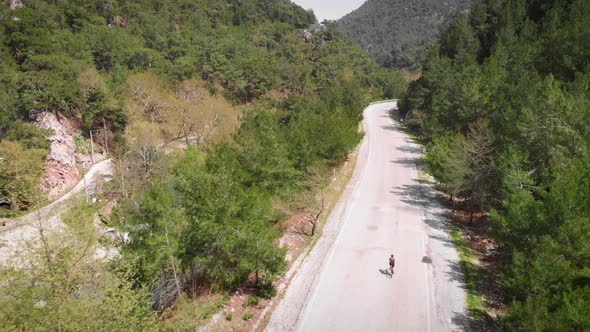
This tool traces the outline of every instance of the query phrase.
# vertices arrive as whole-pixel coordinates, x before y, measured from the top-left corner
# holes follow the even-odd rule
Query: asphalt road
[[[111,158],[99,162],[95,164],[86,172],[84,177],[72,188],[60,198],[37,210],[31,212],[18,218],[6,221],[4,226],[0,226],[0,266],[6,263],[8,259],[22,253],[26,256],[27,252],[30,248],[29,242],[34,242],[38,240],[39,234],[39,223],[41,222],[45,230],[52,230],[58,228],[62,225],[59,214],[69,208],[68,203],[75,196],[81,194],[85,191],[90,195],[97,195],[97,185],[105,181],[110,181],[113,175],[113,159]],[[186,139],[179,139],[171,142],[161,144],[157,147],[167,153],[177,150],[186,149]],[[193,143],[197,137],[192,136],[187,139]]]
[[[44,228],[48,229],[53,229],[60,226],[60,222],[59,213],[68,208],[67,203],[71,198],[87,190],[89,194],[93,194],[98,183],[106,178],[112,177],[112,167],[111,158],[97,163],[90,168],[83,178],[71,189],[61,197],[48,205],[18,218],[7,221],[5,226],[0,226],[0,267],[9,258],[29,250],[28,241],[36,241],[39,235],[38,223],[42,222]]]
[[[457,331],[467,329],[466,295],[458,257],[448,233],[438,196],[427,183],[419,178],[418,165],[423,148],[419,146],[391,119],[389,111],[396,107],[395,101],[368,106],[364,113],[365,138],[360,148],[355,172],[345,192],[329,218],[321,238],[302,264],[273,313],[267,326],[267,331]],[[388,256],[393,253],[396,257],[396,266],[394,275],[387,274]]]

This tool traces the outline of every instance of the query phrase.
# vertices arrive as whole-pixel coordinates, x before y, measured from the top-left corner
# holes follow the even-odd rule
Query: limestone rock
[[[15,9],[23,7],[23,4],[21,0],[10,0],[10,9]]]
[[[51,143],[50,152],[44,165],[45,173],[41,180],[41,188],[43,192],[47,193],[49,199],[52,200],[57,198],[63,194],[77,183],[80,173],[76,163],[76,146],[73,137],[70,133],[71,131],[67,122],[63,117],[59,117],[50,112],[43,112],[37,118],[37,126],[44,129],[50,129],[54,131],[53,135],[49,137]]]

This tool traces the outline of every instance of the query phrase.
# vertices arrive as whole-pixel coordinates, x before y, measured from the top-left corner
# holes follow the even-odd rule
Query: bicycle
[[[393,254],[392,254],[389,259],[389,270],[391,275],[395,274],[394,273],[395,262],[395,258]]]

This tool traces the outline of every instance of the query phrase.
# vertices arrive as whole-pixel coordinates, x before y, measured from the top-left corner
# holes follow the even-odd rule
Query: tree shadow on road
[[[423,152],[424,148],[418,145],[413,146],[407,145],[406,146],[402,146],[395,148],[398,150],[404,152],[408,152],[414,154],[420,154]],[[414,158],[418,161],[422,158]],[[408,140],[405,141],[408,142]]]
[[[452,323],[460,329],[460,331],[480,331],[480,329],[475,329],[476,321],[470,316],[472,315],[468,315],[461,313],[454,312],[453,315],[452,319]]]
[[[420,165],[420,161],[415,158],[401,158],[394,160],[393,160],[389,162],[401,165],[406,168],[412,168],[416,167]]]
[[[449,248],[455,248],[455,245],[451,238],[443,236],[430,234],[431,235],[428,235],[430,239],[434,239],[433,240],[442,242],[442,245]]]
[[[442,196],[431,188],[429,182],[422,180],[413,180],[415,184],[407,184],[400,187],[394,187],[390,192],[399,196],[401,201],[405,203],[419,208],[423,208],[429,210],[435,207],[440,207],[442,202]]]
[[[397,127],[393,125],[385,125],[380,127],[383,128],[381,129],[393,131],[397,131],[399,130],[398,127]]]
[[[449,281],[458,283],[460,288],[465,289],[467,289],[467,285],[465,284],[465,280],[463,268],[460,263],[460,262],[452,260],[446,260],[447,264],[450,267],[450,271],[446,272]]]
[[[481,331],[485,332],[500,331],[502,330],[496,321],[485,315],[476,319],[473,314],[467,314],[454,312],[451,319],[453,324],[458,327],[460,331]]]
[[[452,220],[450,214],[445,211],[439,211],[437,212],[433,212],[429,213],[429,218],[424,219],[424,223],[428,225],[432,229],[445,232],[445,233],[449,233],[452,229],[449,222],[446,221]],[[434,210],[429,210],[432,211]]]

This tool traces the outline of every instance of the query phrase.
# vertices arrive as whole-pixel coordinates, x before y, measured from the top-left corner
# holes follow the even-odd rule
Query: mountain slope
[[[81,144],[75,141],[77,152],[98,146],[104,146],[114,160],[112,181],[95,192],[97,200],[91,204],[76,200],[60,216],[64,226],[49,230],[43,216],[37,215],[39,241],[25,241],[21,255],[11,255],[16,264],[0,259],[0,320],[3,330],[29,330],[32,325],[38,329],[139,331],[158,330],[154,325],[166,320],[163,330],[193,330],[220,307],[207,299],[202,305],[196,297],[213,289],[221,299],[239,288],[257,290],[250,301],[274,296],[273,281],[285,268],[286,249],[274,247],[292,213],[311,207],[303,206],[336,166],[344,162],[363,136],[357,130],[363,104],[369,95],[389,98],[406,89],[394,73],[378,67],[365,52],[334,28],[304,29],[316,22],[314,15],[284,0],[65,0],[55,1],[29,0],[12,8],[0,1],[0,216],[12,217],[43,202],[37,188],[48,150],[47,132],[32,125],[41,114],[52,114],[71,121]],[[181,139],[192,146],[184,153],[163,154],[160,144]],[[127,234],[132,241],[122,241],[116,235],[107,240],[102,227],[96,229],[96,214],[114,233]],[[102,245],[115,247],[123,259],[105,262]],[[234,319],[228,330],[244,330],[247,319]],[[117,207],[106,216],[99,211],[106,202],[116,202]],[[242,304],[243,317],[259,319]],[[178,304],[174,312],[164,309]]]
[[[341,30],[370,53],[379,64],[394,67],[411,67],[419,63],[423,58],[424,51],[438,33],[440,26],[446,22],[458,12],[467,10],[475,0],[449,0],[445,1],[431,0],[369,0],[359,8],[336,22],[336,27]]]
[[[590,20],[590,2],[586,0],[559,1],[515,0],[488,0],[473,7],[468,16],[459,15],[442,33],[438,44],[422,67],[422,77],[412,83],[399,106],[408,119],[405,123],[420,129],[425,140],[429,141],[425,160],[428,169],[439,181],[442,188],[462,202],[457,207],[468,215],[477,212],[490,212],[489,218],[473,219],[475,226],[489,229],[499,247],[497,258],[502,264],[490,264],[477,274],[479,287],[473,294],[484,294],[486,303],[492,303],[491,310],[499,307],[497,294],[502,294],[507,310],[500,321],[508,331],[590,331],[590,323],[590,192]],[[503,291],[485,294],[490,290],[502,287]]]
[[[60,118],[76,119],[76,129],[87,142],[92,130],[96,142],[123,145],[123,134],[142,124],[158,127],[157,136],[170,140],[182,136],[206,136],[199,127],[215,118],[214,113],[223,113],[207,104],[212,102],[222,104],[221,95],[236,104],[262,99],[269,93],[310,96],[324,86],[338,84],[345,68],[350,69],[360,81],[364,79],[359,75],[376,69],[368,56],[338,33],[327,31],[315,33],[307,40],[302,37],[303,29],[316,21],[312,14],[285,0],[244,1],[210,0],[148,1],[97,1],[41,1],[0,3],[0,78],[3,88],[0,92],[0,141],[0,158],[9,155],[21,156],[1,165],[0,172],[19,174],[0,179],[0,216],[11,217],[34,204],[42,165],[49,150],[48,134],[32,125],[42,113],[53,112]],[[192,119],[178,122],[178,108]],[[28,168],[19,165],[32,165],[36,172],[27,172]],[[228,120],[223,124],[233,129]],[[149,103],[144,103],[146,96],[151,98]]]

